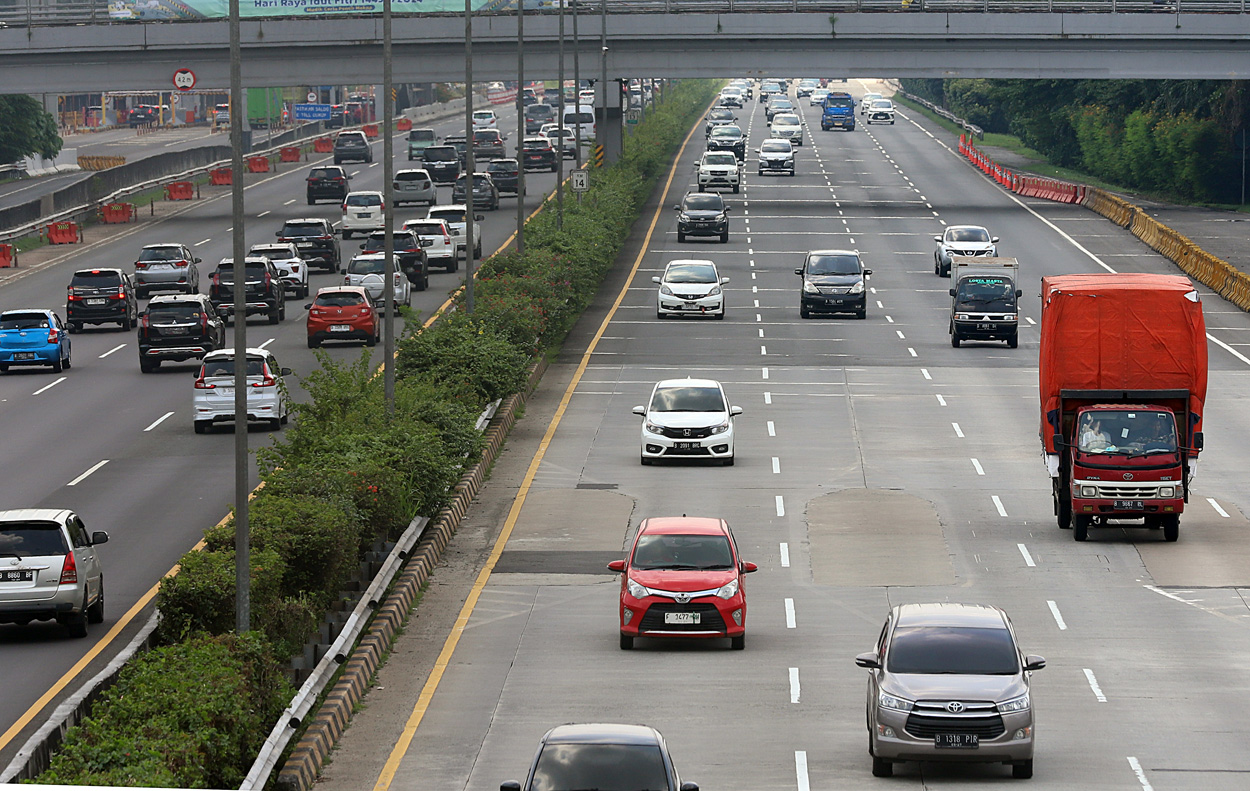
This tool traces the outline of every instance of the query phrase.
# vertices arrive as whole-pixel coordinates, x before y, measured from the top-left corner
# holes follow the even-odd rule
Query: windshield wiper
[[[703,567],[695,565],[683,564],[657,564],[659,565],[639,566],[645,570],[701,570]]]

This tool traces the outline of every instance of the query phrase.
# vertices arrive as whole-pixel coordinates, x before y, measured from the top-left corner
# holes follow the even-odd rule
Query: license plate
[[[369,213],[357,213],[356,216],[357,219],[369,219],[372,215]]]
[[[106,304],[106,299],[86,299],[85,302],[87,305],[94,306],[100,306]]]
[[[331,332],[348,332],[353,328],[349,325],[333,325],[329,328]]]
[[[1113,507],[1117,510],[1144,510],[1145,506],[1144,501],[1140,500],[1113,500]]]
[[[996,329],[996,325],[991,323],[980,323],[976,325],[976,329],[979,330],[991,331]]]
[[[674,442],[674,448],[680,450],[691,450],[700,447],[700,444],[695,442]]]
[[[0,573],[0,582],[28,582],[33,581],[33,570],[6,570]]]
[[[13,358],[15,360],[33,360],[36,358],[36,354],[33,352],[17,352],[19,353],[14,353]]]
[[[228,387],[216,386],[217,395],[222,396],[233,396],[234,391],[234,387]]]
[[[942,748],[969,749],[977,749],[979,746],[979,735],[975,734],[943,733],[935,734],[935,748]]]
[[[700,619],[701,613],[693,612],[679,612],[673,613],[665,613],[665,624],[696,625],[700,623]]]
[[[692,310],[699,310],[700,306],[694,302],[685,302],[684,305],[685,309]]]
[[[420,246],[424,248],[425,247],[431,247],[435,241],[433,239],[423,238],[420,241]]]
[[[161,328],[162,334],[175,335],[187,335],[190,329],[186,327],[167,327]]]

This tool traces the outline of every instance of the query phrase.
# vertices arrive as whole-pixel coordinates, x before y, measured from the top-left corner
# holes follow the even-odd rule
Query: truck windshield
[[[1080,452],[1090,454],[1139,456],[1176,453],[1177,449],[1177,436],[1174,417],[1170,412],[1153,410],[1098,410],[1084,413],[1080,416],[1077,447]]]
[[[956,296],[956,309],[992,312],[1015,312],[1015,291],[1013,283],[1007,278],[988,276],[971,276],[960,280]]]
[[[848,95],[830,95],[825,98],[824,108],[852,108],[853,99]]]

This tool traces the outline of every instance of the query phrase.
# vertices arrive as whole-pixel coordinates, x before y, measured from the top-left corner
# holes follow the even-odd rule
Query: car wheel
[[[1079,514],[1074,514],[1072,519],[1074,540],[1081,542],[1087,541],[1088,533],[1088,529],[1092,521],[1092,517]]]
[[[677,241],[680,243],[685,242],[685,236],[682,232],[678,231],[677,236]]]
[[[281,429],[282,425],[282,419],[281,417],[275,418],[268,421],[270,430],[276,431]]]
[[[764,175],[764,171],[762,169],[757,171],[757,175],[758,177],[762,177]]]
[[[445,267],[446,271],[452,273],[457,272],[459,268],[458,261],[459,260],[457,256],[453,256],[450,262]]]
[[[366,339],[366,347],[375,347],[379,340],[377,331]]]
[[[872,773],[874,777],[886,778],[893,776],[893,763],[887,760],[881,759],[874,756],[872,766]]]
[[[278,324],[281,320],[281,308],[273,308],[268,313],[268,321],[270,325]]]
[[[734,185],[732,191],[735,194],[739,194],[740,190],[740,186],[738,185]]]
[[[480,240],[475,247],[475,250],[474,254],[476,259],[480,260],[482,256],[482,249]]]
[[[1007,339],[1007,343],[1008,347],[1013,349],[1018,348],[1018,334],[1014,334]]]
[[[866,319],[866,308],[860,310],[855,314],[857,318],[862,320]]]
[[[961,344],[961,337],[954,333],[951,333],[950,340],[951,346],[955,348],[959,348]]]
[[[800,306],[800,318],[807,319],[811,317],[810,310],[804,306]]]
[[[62,358],[58,354],[57,358],[51,365],[52,369],[54,373],[61,373],[64,367]]]
[[[63,363],[65,369],[70,369],[72,366],[72,353],[67,353]]]
[[[1012,764],[1012,775],[1014,779],[1031,779],[1033,776],[1033,759],[1028,760]]]
[[[77,322],[68,322],[68,330],[70,334],[75,334],[81,331],[82,328],[82,324]]]
[[[76,615],[72,616],[64,622],[67,627],[70,636],[76,638],[84,638],[88,636],[89,608],[86,593],[84,593],[81,611]]]
[[[131,330],[133,325],[130,315],[127,313],[124,317],[120,323],[120,327],[122,331],[127,331]]]
[[[206,434],[209,426],[211,425],[209,421],[197,421],[199,420],[193,422],[195,434]]]
[[[279,419],[279,425],[284,426],[288,424],[290,415],[289,410],[289,404]]]
[[[314,205],[316,202],[314,198],[310,196],[307,199],[307,204],[310,205]]]
[[[7,373],[9,369],[9,365],[7,364],[0,364],[0,373]]]
[[[727,467],[735,465],[735,460],[734,456],[727,457],[729,458],[722,459],[722,465]]]
[[[724,243],[728,243],[729,239],[729,235],[728,230],[720,235],[720,242],[724,244]]]
[[[641,466],[651,466],[654,460],[643,455],[639,457]]]
[[[1162,526],[1163,526],[1164,540],[1167,542],[1176,542],[1179,537],[1179,515],[1174,514],[1164,516]]]
[[[347,229],[343,229],[342,233],[343,239],[352,239],[352,231]]]
[[[308,337],[307,342],[307,347],[310,349],[314,349],[320,347],[320,341],[312,337]]]
[[[96,602],[87,609],[87,618],[89,623],[96,624],[103,623],[105,616],[105,593],[103,580],[101,577],[99,592]]]
[[[725,320],[725,310],[723,308],[721,312],[713,315],[714,320]]]
[[[935,254],[934,263],[934,275],[941,277],[941,270],[940,263]]]
[[[620,650],[633,650],[634,637],[621,634],[620,637]]]
[[[731,650],[743,650],[745,647],[745,635],[738,636],[730,637],[730,646]]]

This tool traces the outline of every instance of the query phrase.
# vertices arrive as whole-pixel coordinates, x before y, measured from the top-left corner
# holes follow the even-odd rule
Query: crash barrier
[[[376,139],[379,135],[378,124],[366,124],[361,127],[367,139]]]
[[[300,147],[296,146],[285,146],[280,149],[279,158],[281,162],[299,162],[302,155],[302,151]]]
[[[333,140],[329,137],[322,137],[314,140],[313,147],[314,152],[319,153],[331,153],[333,150]]]
[[[248,170],[252,173],[265,173],[270,171],[270,161],[268,157],[260,156],[248,157]]]
[[[413,127],[413,123],[411,119],[405,118],[401,118],[396,121],[395,127],[397,131],[410,131]]]
[[[82,170],[98,171],[121,166],[127,162],[125,156],[77,156],[77,163]]]
[[[976,147],[971,135],[960,134],[958,151],[976,167],[1008,191],[1027,197],[1035,197],[1062,203],[1085,204],[1088,188],[1084,185],[1054,179],[1020,174],[996,162]],[[1125,221],[1121,225],[1128,225]]]
[[[136,208],[133,203],[123,202],[116,202],[103,205],[100,211],[100,220],[106,224],[130,223],[136,219]]]
[[[47,240],[49,244],[73,244],[80,241],[80,231],[77,223],[70,221],[63,221],[54,223],[48,225],[46,231]]]
[[[223,186],[232,184],[232,168],[216,168],[209,171],[209,184],[215,186]]]
[[[194,197],[194,186],[192,182],[188,181],[176,181],[165,185],[165,199],[173,201],[180,200],[192,200]]]
[[[0,244],[0,268],[17,267],[17,254],[13,246],[9,244]]]

